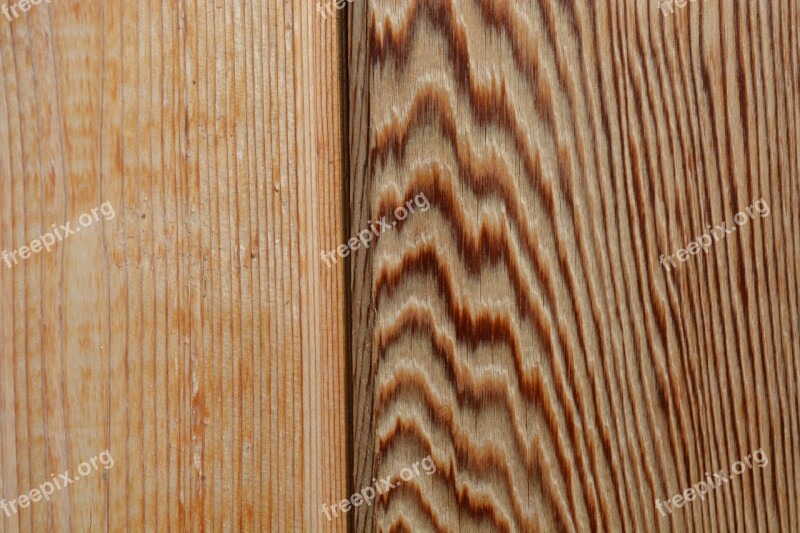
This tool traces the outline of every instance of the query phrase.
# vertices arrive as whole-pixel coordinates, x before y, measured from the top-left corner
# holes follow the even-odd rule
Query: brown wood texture
[[[800,527],[800,316],[798,305],[800,258],[800,165],[797,154],[800,131],[800,4],[793,0],[702,0],[663,14],[655,1],[465,0],[359,0],[348,15],[351,235],[424,192],[432,207],[412,215],[352,257],[353,489],[368,486],[431,454],[438,472],[414,478],[353,512],[356,531],[798,531]],[[655,506],[762,448],[768,460],[663,517]],[[734,226],[734,215],[763,197],[770,215],[758,216],[668,271],[658,263],[661,254],[671,255],[705,233],[708,225]]]
[[[10,266],[0,262],[0,498],[15,499],[108,449],[115,463],[9,516],[0,511],[0,531],[344,531],[347,522],[326,523],[318,505],[343,498],[347,485],[344,269],[320,266],[319,251],[339,245],[343,232],[339,30],[335,20],[321,18],[307,1],[263,0],[76,1],[56,0],[31,6],[11,21],[0,15],[0,249],[13,252],[51,230],[108,201],[115,211],[114,218],[101,218],[55,246]]]

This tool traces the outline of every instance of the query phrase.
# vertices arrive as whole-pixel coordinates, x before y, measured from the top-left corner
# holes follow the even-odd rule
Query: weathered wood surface
[[[0,262],[0,498],[13,499],[108,449],[116,463],[8,517],[0,511],[0,531],[275,531],[345,529],[347,522],[326,523],[318,505],[343,498],[346,492],[344,270],[320,266],[319,251],[339,245],[343,234],[339,35],[336,21],[321,19],[310,2],[281,0],[130,2],[58,0],[33,6],[11,22],[0,15],[0,249],[12,250],[108,201],[116,216],[98,221],[60,243],[9,268]]]
[[[692,2],[665,15],[654,2],[515,0],[362,0],[354,5],[349,19],[351,235],[423,192],[432,206],[352,256],[354,488],[365,487],[430,454],[439,470],[396,487],[375,504],[355,509],[356,531],[651,531],[796,531],[800,526],[799,370],[800,168],[798,149],[800,122],[799,5],[792,0]],[[663,517],[654,506],[762,447],[769,461]],[[658,262],[723,221],[732,227],[735,214],[762,197],[771,209],[668,272]]]

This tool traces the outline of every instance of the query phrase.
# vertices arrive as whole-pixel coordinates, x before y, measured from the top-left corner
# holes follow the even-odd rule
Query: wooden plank
[[[352,394],[351,399],[352,487],[356,491],[372,485],[376,473],[374,456],[375,436],[373,403],[375,395],[374,323],[372,250],[364,248],[349,257],[350,281],[348,285],[351,311],[351,327],[350,345]],[[349,154],[349,234],[354,235],[366,228],[371,221],[373,197],[372,181],[369,177],[370,129],[370,103],[372,94],[369,82],[370,65],[368,56],[369,2],[358,1],[349,8],[347,22],[348,110]],[[374,524],[374,511],[377,504],[360,506],[352,511],[352,522],[355,531],[368,531]]]
[[[352,257],[354,487],[368,487],[376,477],[403,483],[355,513],[356,531],[798,530],[800,429],[798,418],[800,221],[798,3],[787,0],[745,2],[708,0],[660,10],[656,2],[489,0],[361,0],[350,15],[351,235],[423,193],[432,207],[412,214]],[[655,506],[741,460],[759,449],[767,459],[705,495],[669,512]],[[667,269],[658,262],[705,234],[711,241],[705,254],[681,256]],[[400,480],[401,470],[430,454],[437,473]],[[733,216],[760,199],[769,207],[737,227]],[[708,227],[724,223],[734,234],[708,233]]]
[[[53,247],[10,266],[0,263],[0,497],[12,500],[107,450],[115,463],[7,517],[0,510],[0,531],[179,530],[345,530],[346,521],[327,522],[319,510],[320,503],[338,501],[346,492],[344,271],[319,264],[318,254],[339,244],[343,236],[339,37],[336,20],[321,18],[309,2],[279,0],[90,2],[63,0],[31,6],[12,20],[0,15],[0,247],[11,252],[64,223],[107,203],[114,209]]]

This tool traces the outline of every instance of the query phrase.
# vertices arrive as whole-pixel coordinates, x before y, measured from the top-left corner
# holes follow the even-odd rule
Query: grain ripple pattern
[[[665,15],[654,2],[565,2],[561,0],[362,0],[348,13],[351,234],[378,220],[394,221],[397,209],[424,195],[431,208],[414,212],[351,258],[354,487],[365,487],[430,455],[437,472],[408,480],[370,505],[353,509],[356,531],[505,531],[798,530],[800,317],[799,310],[800,220],[798,5],[790,0],[747,3],[719,0],[690,3]],[[700,502],[691,502],[663,517],[656,505],[761,448],[770,465],[747,471]],[[772,210],[669,271],[658,262],[706,232],[762,198]]]

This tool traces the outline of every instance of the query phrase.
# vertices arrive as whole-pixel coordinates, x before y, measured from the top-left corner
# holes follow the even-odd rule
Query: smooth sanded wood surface
[[[369,486],[373,478],[397,477],[401,469],[430,454],[438,467],[435,475],[414,478],[353,512],[356,531],[796,531],[800,526],[800,314],[798,308],[800,257],[800,165],[797,154],[800,131],[800,7],[794,0],[702,0],[665,15],[654,1],[455,0],[362,0],[349,15],[351,234],[424,192],[432,208],[413,215],[352,259],[354,488]],[[663,517],[654,506],[762,448],[768,461]],[[711,225],[734,226],[734,215],[762,197],[770,209],[668,272],[658,258],[686,247]]]
[[[116,213],[11,268],[0,262],[0,498],[13,499],[108,449],[116,464],[94,473],[9,517],[0,512],[0,531],[344,531],[346,521],[327,524],[318,506],[346,497],[344,270],[321,265],[318,252],[338,246],[343,235],[339,36],[335,21],[322,19],[307,1],[264,0],[97,1],[58,0],[36,5],[11,22],[0,16],[0,249],[15,250],[50,230],[108,201]]]

